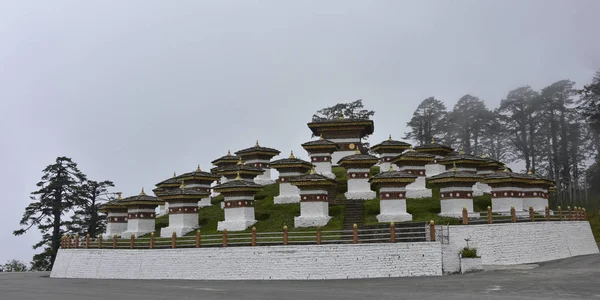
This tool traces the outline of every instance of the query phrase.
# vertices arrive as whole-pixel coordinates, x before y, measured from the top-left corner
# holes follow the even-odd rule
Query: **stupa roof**
[[[111,200],[103,204],[99,207],[99,211],[104,212],[106,212],[112,209],[120,209],[127,208],[117,202],[121,199],[113,199],[115,200]]]
[[[209,180],[214,181],[219,179],[219,176],[217,176],[208,172],[205,172],[200,169],[199,165],[195,171],[194,171],[182,174],[176,177],[179,181],[186,180],[192,180],[196,179],[201,180]]]
[[[349,126],[360,126],[364,127],[363,134],[366,135],[372,134],[374,130],[374,125],[372,120],[368,119],[341,118],[336,119],[329,119],[314,121],[306,124],[310,128],[314,135],[321,135],[321,129],[326,128],[334,129],[336,128],[343,128]]]
[[[117,203],[124,206],[135,205],[159,205],[165,202],[156,197],[145,194],[144,190],[142,187],[141,193],[137,195],[124,198],[120,199],[117,199],[116,202]]]
[[[483,158],[480,158],[470,154],[467,154],[461,151],[461,152],[457,153],[453,153],[445,157],[438,160],[439,165],[440,164],[445,165],[456,163],[481,164],[486,164],[487,160]]]
[[[187,188],[183,183],[180,188],[172,189],[163,192],[161,196],[162,199],[171,199],[188,198],[192,198],[205,197],[211,194],[206,189],[202,189],[191,187],[193,188]]]
[[[527,174],[523,174],[523,176],[530,179],[532,184],[541,184],[551,186],[555,185],[555,182],[552,180],[547,178],[531,172],[530,170]]]
[[[435,142],[435,140],[431,140],[433,142],[414,147],[415,151],[430,152],[443,152],[450,153],[454,151],[452,147]]]
[[[160,188],[169,187],[176,187],[180,185],[181,184],[181,180],[177,178],[176,174],[174,172],[173,177],[172,177],[162,181],[156,184],[157,187],[162,187]]]
[[[300,145],[305,149],[315,149],[319,148],[332,149],[338,149],[339,147],[336,143],[329,140],[324,139],[320,138],[321,139],[317,140],[306,142]]]
[[[241,179],[238,173],[238,177],[236,179],[225,182],[227,183],[220,184],[212,188],[217,192],[234,192],[238,191],[242,192],[246,191],[250,192],[254,192],[259,190],[263,187],[261,185],[256,183]]]
[[[419,152],[412,150],[411,150],[397,156],[390,161],[394,163],[401,161],[412,161],[416,160],[421,161],[431,161],[435,160],[435,155],[423,152]]]
[[[294,158],[293,151],[290,156],[290,157],[283,159],[276,160],[271,162],[270,165],[273,168],[304,168],[309,169],[313,166],[312,165],[311,163],[295,157]]]
[[[375,164],[378,162],[379,158],[375,156],[368,154],[361,154],[357,148],[357,153],[353,155],[346,156],[339,160],[338,165],[343,166],[349,164],[361,163],[366,164],[371,164],[369,163]]]
[[[314,167],[308,174],[300,176],[294,177],[290,179],[290,183],[297,186],[316,185],[329,186],[333,186],[337,185],[337,181],[322,175],[315,172]]]
[[[485,178],[483,176],[472,173],[460,171],[454,169],[431,177],[426,179],[428,183],[432,183],[433,184],[437,183],[454,182],[472,182],[474,183],[482,180]]]
[[[216,171],[218,175],[227,174],[243,173],[250,174],[260,175],[260,174],[264,173],[264,170],[260,168],[249,165],[243,164],[240,159],[236,165],[230,165],[221,167],[218,169]]]
[[[378,144],[371,147],[370,149],[375,152],[377,152],[381,150],[389,149],[396,150],[405,150],[411,147],[411,144],[402,141],[394,140],[392,139],[391,134],[388,139]]]
[[[410,183],[415,181],[415,179],[419,176],[411,174],[404,171],[400,171],[390,170],[392,171],[381,172],[368,180],[373,184],[379,183],[396,182],[406,182]]]
[[[260,146],[258,142],[258,140],[255,145],[255,146],[237,151],[237,152],[234,153],[239,156],[242,156],[261,153],[262,154],[272,155],[275,156],[280,154],[280,151],[276,149],[265,147]]]
[[[240,158],[239,156],[233,155],[228,150],[228,154],[216,159],[211,162],[211,164],[216,165],[218,165],[222,163],[236,163]]]

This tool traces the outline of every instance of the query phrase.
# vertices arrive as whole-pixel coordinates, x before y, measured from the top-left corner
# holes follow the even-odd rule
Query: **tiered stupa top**
[[[369,168],[373,166],[377,163],[379,159],[373,155],[367,154],[360,154],[360,150],[356,149],[356,154],[344,157],[339,161],[339,165],[347,169],[354,168],[360,169],[361,168]]]
[[[374,152],[380,154],[392,152],[393,153],[400,153],[410,148],[411,144],[405,142],[394,140],[392,138],[390,134],[389,139],[371,147],[370,149]]]
[[[260,190],[264,186],[262,186],[251,181],[243,180],[241,174],[234,179],[222,184],[218,185],[212,188],[217,192],[224,194],[233,194],[238,193],[242,194],[246,193],[254,193]]]
[[[486,161],[485,163],[478,166],[477,167],[477,171],[482,173],[480,174],[487,174],[498,171],[499,170],[503,170],[506,166],[502,163],[485,155],[484,154],[481,158],[485,160]]]
[[[254,147],[243,149],[234,153],[245,161],[252,160],[262,160],[269,161],[275,156],[279,155],[281,151],[271,148],[259,146],[258,140]],[[255,167],[269,168],[269,166],[262,163],[259,165],[255,165]]]
[[[297,186],[301,189],[315,189],[322,188],[326,190],[337,185],[337,181],[324,176],[315,172],[314,168],[308,173],[310,174],[295,177],[290,180],[291,184]]]
[[[446,156],[454,151],[454,149],[448,146],[434,142],[436,141],[434,140],[431,141],[433,142],[415,147],[415,151],[425,153],[432,154],[438,156]]]
[[[480,158],[469,154],[465,154],[462,150],[458,154],[454,153],[438,160],[438,164],[445,165],[447,169],[450,169],[449,166],[454,166],[460,168],[469,169],[470,172],[477,172],[477,167],[487,163],[487,159]]]
[[[185,182],[190,185],[193,184],[206,185],[208,186],[219,179],[219,176],[201,170],[199,164],[197,169],[192,172],[185,173],[176,177],[180,182]],[[207,192],[210,193],[210,189],[207,190]]]
[[[337,144],[336,143],[329,140],[326,140],[321,136],[319,140],[317,140],[306,142],[301,145],[307,152],[312,153],[333,153],[333,152],[338,150],[339,148]]]
[[[211,173],[215,174],[217,169],[224,166],[232,165],[236,165],[240,158],[241,157],[234,155],[232,155],[229,149],[227,155],[221,157],[216,159],[211,162],[215,167],[211,169]]]
[[[281,172],[292,172],[305,173],[313,167],[311,163],[297,158],[294,155],[292,151],[289,158],[282,159],[271,162],[271,167],[276,169]]]
[[[181,180],[178,179],[175,173],[174,172],[173,177],[162,181],[156,184],[156,188],[152,190],[156,196],[159,197],[166,191],[172,189],[178,188],[181,184]]]
[[[228,180],[233,179],[238,175],[243,179],[252,181],[256,176],[261,174],[265,171],[263,169],[249,165],[244,164],[240,157],[238,161],[235,165],[230,165],[219,168],[216,172],[218,176],[225,176]]]
[[[363,137],[373,133],[374,129],[373,121],[368,119],[361,119],[347,118],[339,117],[341,118],[314,121],[307,124],[315,136],[322,136],[326,139]],[[353,149],[345,148],[339,150],[355,150]]]
[[[415,181],[418,176],[413,174],[408,173],[403,171],[395,171],[391,170],[389,171],[380,173],[371,178],[369,181],[374,189],[375,188],[383,186],[396,186],[400,185],[404,186],[409,184]]]
[[[122,206],[148,205],[161,205],[165,202],[153,196],[146,195],[143,188],[142,189],[140,193],[140,194],[116,200],[116,203]]]

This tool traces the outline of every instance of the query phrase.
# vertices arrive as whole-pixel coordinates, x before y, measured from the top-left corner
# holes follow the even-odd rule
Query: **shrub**
[[[466,258],[479,258],[479,256],[477,254],[477,249],[475,248],[465,247],[460,251],[461,257]]]

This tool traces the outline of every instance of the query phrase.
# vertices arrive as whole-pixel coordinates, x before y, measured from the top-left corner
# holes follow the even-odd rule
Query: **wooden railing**
[[[507,223],[545,221],[583,221],[587,220],[587,212],[585,208],[577,207],[572,208],[569,206],[565,212],[559,205],[557,212],[552,213],[548,206],[546,206],[544,213],[536,213],[531,206],[527,212],[519,210],[519,214],[513,206],[510,211],[510,215],[502,215],[493,212],[491,207],[487,206],[487,212],[481,212],[478,218],[469,217],[469,214],[466,208],[463,208],[462,213],[462,225],[475,224],[480,224],[485,223],[489,224],[498,223]]]
[[[347,244],[370,243],[388,243],[426,241],[426,223],[416,224],[414,226],[397,228],[393,222],[388,228],[360,229],[355,223],[352,230],[323,230],[319,227],[312,231],[290,231],[284,226],[281,232],[257,232],[256,228],[252,228],[251,232],[231,233],[225,230],[220,234],[203,235],[201,230],[197,230],[195,235],[178,237],[174,232],[170,238],[160,238],[151,233],[149,237],[136,237],[132,234],[130,238],[123,238],[115,235],[110,239],[106,239],[101,236],[97,238],[92,238],[88,235],[82,239],[78,234],[73,237],[66,235],[61,239],[61,248],[112,249],[150,249],[183,248],[218,247],[245,246],[260,246],[312,244]],[[428,225],[431,233],[429,240],[435,241],[435,224],[432,220]]]

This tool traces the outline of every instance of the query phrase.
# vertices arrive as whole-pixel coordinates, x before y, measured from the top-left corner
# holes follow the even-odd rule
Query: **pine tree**
[[[410,129],[410,131],[406,133],[404,138],[407,139],[416,141],[421,145],[429,143],[434,139],[441,140],[446,136],[446,127],[447,109],[443,102],[432,97],[429,97],[421,102],[413,114],[413,116],[407,125]]]
[[[107,188],[114,187],[113,181],[105,181],[99,182],[91,180],[86,180],[81,187],[81,191],[82,201],[81,205],[77,207],[70,221],[66,223],[68,230],[73,234],[83,235],[88,234],[92,237],[95,237],[99,234],[104,232],[106,228],[106,215],[99,213],[99,208],[102,204],[115,198],[114,193],[110,193]]]
[[[40,181],[36,185],[39,189],[33,192],[30,198],[32,201],[26,208],[22,218],[19,224],[26,227],[14,231],[13,235],[22,235],[35,226],[39,229],[43,236],[41,241],[33,245],[34,250],[44,246],[44,252],[35,255],[32,264],[32,268],[36,270],[51,269],[53,263],[60,245],[61,236],[63,235],[65,222],[62,218],[63,214],[77,206],[82,204],[83,200],[81,188],[81,184],[85,179],[85,175],[78,169],[77,164],[67,157],[58,157],[54,164],[48,166],[42,171],[43,175]]]

